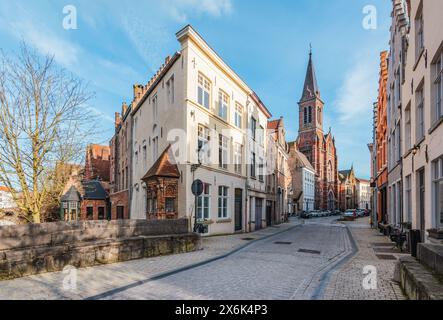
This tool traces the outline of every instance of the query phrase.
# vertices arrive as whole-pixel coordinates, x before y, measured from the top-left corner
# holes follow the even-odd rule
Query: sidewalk
[[[181,269],[226,255],[243,247],[254,241],[262,239],[288,230],[300,224],[299,219],[293,219],[288,223],[251,233],[203,238],[202,242],[203,250],[189,253],[131,261],[76,270],[77,275],[77,288],[73,290],[64,290],[64,284],[67,280],[68,274],[61,272],[49,273],[0,282],[0,300],[18,300],[22,299],[29,300],[84,299],[118,288],[126,286]]]
[[[326,288],[322,299],[327,300],[402,300],[406,299],[399,285],[393,281],[395,265],[398,259],[402,254],[394,248],[389,239],[379,234],[377,231],[370,228],[368,217],[354,222],[349,222],[345,223],[349,228],[355,241],[358,251],[355,256],[345,263],[331,274],[329,282]],[[365,290],[363,287],[363,279],[367,276],[362,273],[365,266],[375,266],[377,271],[377,289],[373,290]]]

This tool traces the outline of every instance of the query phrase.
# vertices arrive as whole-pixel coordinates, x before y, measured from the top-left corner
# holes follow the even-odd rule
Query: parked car
[[[342,215],[342,212],[339,210],[334,210],[333,213],[334,216],[337,216]]]
[[[353,209],[348,209],[350,210],[346,210],[343,215],[346,218],[357,218],[357,210]]]
[[[365,210],[361,209],[357,209],[356,212],[358,217],[364,217],[366,213],[365,214]]]
[[[305,212],[301,213],[300,217],[303,219],[310,219],[311,217],[311,213],[309,212],[303,211]]]

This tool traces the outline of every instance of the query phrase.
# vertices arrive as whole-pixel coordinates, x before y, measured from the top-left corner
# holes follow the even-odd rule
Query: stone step
[[[443,276],[443,245],[429,244],[418,244],[418,253],[417,255],[419,262],[431,269],[435,273]]]
[[[400,258],[399,263],[400,284],[405,294],[412,300],[443,300],[443,285],[441,278],[414,258],[409,256]]]

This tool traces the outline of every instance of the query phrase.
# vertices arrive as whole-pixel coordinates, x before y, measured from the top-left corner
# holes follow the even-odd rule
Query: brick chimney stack
[[[125,101],[124,103],[123,101],[122,106],[122,114],[123,118],[125,116],[128,109],[128,106]]]
[[[120,113],[116,112],[115,113],[115,126],[116,128],[120,125],[122,120],[121,117]]]

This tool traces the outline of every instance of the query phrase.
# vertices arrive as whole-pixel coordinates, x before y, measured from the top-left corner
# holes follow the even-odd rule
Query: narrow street
[[[352,254],[353,250],[346,228],[339,224],[330,225],[327,221],[323,221],[323,225],[312,221],[286,232],[255,243],[225,258],[160,280],[149,282],[122,292],[108,295],[107,299],[211,299],[219,300],[228,299],[268,300],[273,299],[310,299],[315,298],[326,284],[320,280],[322,276],[348,255]]]
[[[367,218],[345,224],[337,222],[335,217],[306,220],[292,219],[290,223],[266,229],[255,233],[218,237],[203,238],[203,250],[186,254],[177,255],[132,261],[77,270],[75,291],[63,290],[63,283],[67,273],[59,272],[39,275],[0,282],[0,299],[119,299],[144,300],[161,299],[192,300],[196,299],[245,300],[290,300],[331,299],[350,300],[355,299],[370,300],[381,299],[396,300],[404,298],[398,285],[392,281],[396,259],[400,254],[395,252],[389,255],[394,259],[379,259],[376,255],[381,246],[382,251],[392,251],[388,240],[369,227]],[[378,286],[376,290],[364,290],[362,283],[364,278],[363,269],[365,265],[374,265],[379,272],[378,279]]]

